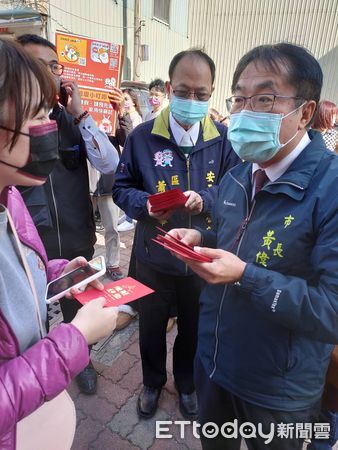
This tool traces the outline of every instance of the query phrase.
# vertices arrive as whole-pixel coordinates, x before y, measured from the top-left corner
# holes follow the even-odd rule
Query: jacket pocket
[[[53,227],[53,222],[50,210],[46,193],[43,186],[39,186],[27,189],[20,191],[23,198],[36,227],[37,227],[38,231],[42,233],[51,230]]]
[[[295,361],[293,349],[294,345],[293,333],[289,331],[288,336],[288,342],[287,357],[285,371],[286,372],[290,370],[291,370],[294,365]]]

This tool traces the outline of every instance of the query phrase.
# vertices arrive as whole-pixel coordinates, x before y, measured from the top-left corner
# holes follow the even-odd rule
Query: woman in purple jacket
[[[54,84],[47,71],[39,60],[34,60],[13,43],[0,39],[0,254],[0,449],[14,449],[16,445],[16,423],[36,410],[47,400],[51,400],[66,388],[70,382],[89,362],[88,346],[112,332],[116,322],[116,308],[103,308],[104,299],[97,299],[80,309],[72,323],[59,325],[48,334],[41,338],[41,330],[36,317],[39,308],[41,317],[46,318],[46,308],[44,297],[47,282],[86,262],[83,257],[69,262],[62,260],[48,261],[40,238],[19,194],[12,185],[38,186],[44,183],[58,156],[57,126],[48,120],[48,110],[54,102],[55,97]],[[36,303],[18,251],[17,243],[8,220],[10,212],[33,279],[39,302]],[[97,282],[95,286],[103,286]]]

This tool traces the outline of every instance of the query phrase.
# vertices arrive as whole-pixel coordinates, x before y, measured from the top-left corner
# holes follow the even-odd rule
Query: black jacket
[[[57,121],[59,132],[59,153],[60,159],[44,185],[30,188],[24,187],[19,188],[24,200],[38,230],[46,249],[48,259],[61,258],[71,259],[77,256],[84,255],[88,256],[94,252],[94,245],[96,241],[92,206],[89,194],[89,190],[86,148],[79,129],[73,122],[73,117],[57,105],[54,109],[50,117]]]

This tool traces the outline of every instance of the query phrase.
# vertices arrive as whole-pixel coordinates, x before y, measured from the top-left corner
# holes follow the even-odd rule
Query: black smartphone
[[[60,88],[59,98],[59,102],[65,107],[67,107],[68,103],[69,94],[68,93],[66,89],[66,88],[61,85]]]

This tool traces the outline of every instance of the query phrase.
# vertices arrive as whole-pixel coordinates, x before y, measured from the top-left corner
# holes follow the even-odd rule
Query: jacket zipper
[[[253,201],[250,209],[249,201],[247,192],[244,186],[235,178],[234,178],[230,172],[229,174],[233,179],[243,190],[245,194],[246,199],[247,211],[246,217],[242,223],[236,238],[235,243],[239,242],[237,247],[236,256],[238,256],[244,235],[248,224],[251,218],[256,202],[256,200]],[[214,354],[213,359],[214,367],[209,377],[212,378],[217,368],[216,360],[217,356],[218,348],[218,331],[221,313],[227,287],[227,285],[225,285],[221,301],[218,312],[215,330],[215,341],[216,341]],[[287,184],[297,188],[304,191],[303,187],[291,182],[274,182],[270,184]]]
[[[55,197],[54,192],[53,185],[52,176],[51,174],[49,175],[51,190],[52,196],[55,213],[56,219],[57,233],[59,249],[59,255],[61,258],[62,252],[61,240],[59,224],[58,211]]]
[[[281,181],[283,182],[273,182],[265,185],[267,186],[271,185],[284,184],[292,186],[297,188],[303,191],[304,191],[304,187],[298,185],[294,183],[285,181],[286,182]]]
[[[190,171],[190,153],[186,158],[187,176],[188,190],[189,192],[191,188]],[[191,220],[191,216],[189,213],[188,218],[188,228],[191,229],[192,225]],[[185,268],[185,272],[187,276],[188,273],[188,266],[186,263]]]
[[[244,191],[246,199],[246,207],[247,205],[246,213],[246,217],[241,225],[234,244],[239,241],[239,242],[236,254],[237,256],[239,251],[247,225],[251,217],[254,207],[255,203],[254,201],[251,211],[249,207],[249,202],[248,195],[244,186],[235,179],[230,172],[230,175],[240,186]],[[218,350],[218,342],[219,344],[218,336],[219,326],[221,314],[222,309],[227,288],[227,285],[225,285],[217,316],[215,331],[215,348],[213,357],[213,361],[214,367],[209,377],[212,378],[217,368],[217,364],[216,362]]]

